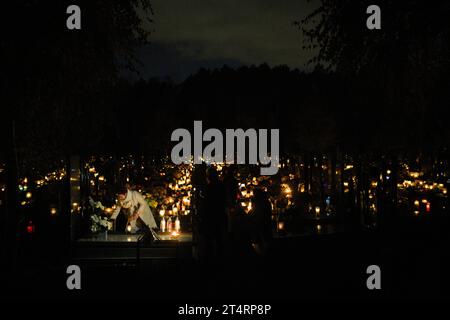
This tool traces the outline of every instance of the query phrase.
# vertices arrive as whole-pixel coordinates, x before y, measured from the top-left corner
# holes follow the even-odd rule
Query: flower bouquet
[[[91,220],[91,226],[90,228],[91,232],[95,233],[108,230],[109,226],[108,218],[104,217],[101,216],[96,214],[93,214],[90,216]]]
[[[95,202],[90,196],[89,201],[89,203],[91,207],[93,212],[90,216],[90,221],[91,223],[90,228],[91,233],[106,232],[111,228],[107,217],[102,214],[105,209],[105,207],[99,201]]]

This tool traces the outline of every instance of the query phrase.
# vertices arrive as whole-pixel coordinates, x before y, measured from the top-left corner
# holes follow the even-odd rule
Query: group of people
[[[265,192],[259,189],[255,190],[252,202],[252,215],[244,215],[238,203],[239,190],[233,166],[225,168],[221,180],[215,169],[202,164],[196,166],[192,179],[194,189],[193,198],[194,209],[193,226],[198,259],[203,260],[221,259],[226,256],[247,255],[255,251],[259,254],[264,254],[272,238],[271,205]]]
[[[233,166],[225,168],[221,180],[215,168],[202,165],[196,165],[192,176],[193,192],[193,235],[197,256],[201,260],[207,261],[235,255],[262,254],[266,252],[272,238],[271,205],[265,192],[260,189],[255,189],[252,201],[252,215],[243,215],[238,202],[239,190]],[[153,214],[148,204],[139,192],[131,190],[126,186],[120,186],[116,193],[118,202],[115,211],[111,214],[110,219],[115,220],[122,211],[127,219],[126,227],[131,233],[140,230],[150,230],[154,239],[158,237],[154,231],[158,228]]]

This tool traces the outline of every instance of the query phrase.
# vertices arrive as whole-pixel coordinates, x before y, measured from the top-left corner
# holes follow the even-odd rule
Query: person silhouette
[[[202,232],[205,238],[205,256],[206,260],[210,260],[214,258],[219,258],[223,257],[224,241],[227,226],[226,203],[225,191],[223,185],[219,180],[217,172],[213,167],[207,169],[207,185],[205,191],[205,209],[201,218],[202,224]]]
[[[257,253],[262,255],[266,254],[269,245],[271,241],[273,236],[272,231],[272,222],[271,218],[272,212],[271,204],[268,198],[267,193],[260,189],[254,189],[254,196],[252,200],[252,209],[255,221],[255,230],[254,239],[255,249]]]

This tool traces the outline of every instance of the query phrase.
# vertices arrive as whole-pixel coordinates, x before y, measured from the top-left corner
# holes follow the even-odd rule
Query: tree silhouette
[[[143,28],[143,17],[151,17],[152,9],[149,0],[131,0],[116,2],[96,0],[92,1],[76,1],[82,11],[82,30],[67,30],[66,25],[66,8],[72,2],[64,1],[57,2],[20,0],[3,5],[0,28],[6,33],[0,37],[0,50],[2,64],[1,85],[3,111],[2,124],[4,128],[4,144],[7,179],[7,200],[8,221],[5,225],[10,238],[14,235],[17,218],[15,214],[18,170],[25,168],[20,165],[26,161],[29,169],[46,166],[51,159],[59,158],[89,147],[101,140],[103,129],[110,120],[107,115],[108,105],[108,89],[116,81],[119,69],[123,67],[132,68],[135,63],[133,56],[133,50],[147,41],[149,31]]]

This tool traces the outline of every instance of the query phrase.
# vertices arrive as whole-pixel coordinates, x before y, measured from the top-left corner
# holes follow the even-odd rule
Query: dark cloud
[[[142,72],[144,76],[162,76],[166,74],[174,78],[181,78],[201,67],[221,67],[224,63],[232,66],[267,63],[271,66],[285,64],[293,68],[306,69],[305,64],[311,56],[311,52],[302,51],[301,33],[293,26],[293,22],[300,19],[313,10],[316,2],[287,0],[152,0],[155,13],[154,22],[149,28],[154,30],[151,39],[152,44],[140,50],[139,55],[145,66]]]

